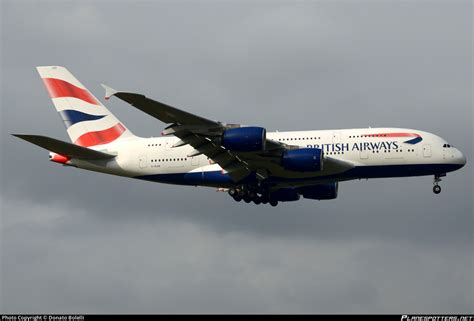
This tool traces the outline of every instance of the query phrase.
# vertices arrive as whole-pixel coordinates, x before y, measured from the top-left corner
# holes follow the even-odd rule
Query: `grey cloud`
[[[318,2],[286,3],[208,3],[126,2],[111,4],[106,2],[25,2],[3,1],[2,5],[1,186],[2,215],[1,280],[1,312],[319,312],[323,313],[342,312],[472,312],[473,301],[472,118],[472,4],[460,2],[373,3]],[[228,122],[263,125],[271,129],[287,130],[390,126],[418,128],[439,134],[461,149],[469,159],[466,167],[443,180],[443,193],[437,197],[431,193],[431,177],[342,182],[337,201],[289,203],[275,209],[238,204],[210,189],[161,185],[64,168],[47,161],[47,153],[11,137],[8,133],[23,132],[44,134],[64,139],[68,138],[33,67],[51,64],[65,65],[98,97],[102,97],[101,82],[124,90],[136,90],[163,101],[212,118]],[[158,135],[164,125],[114,99],[106,105],[139,136]]]
[[[231,232],[223,234],[215,233],[204,225],[157,218],[152,220],[131,222],[91,220],[83,211],[58,207],[40,206],[26,202],[15,203],[8,201],[5,210],[17,210],[18,216],[6,222],[5,255],[10,261],[4,264],[4,272],[11,276],[3,281],[3,290],[7,295],[4,301],[9,312],[25,311],[30,312],[139,312],[232,312],[309,313],[359,312],[372,305],[374,312],[423,311],[427,309],[433,312],[454,312],[469,306],[469,288],[465,287],[462,280],[469,271],[469,257],[459,251],[441,251],[437,248],[382,241],[375,242],[367,241],[348,242],[289,239]],[[449,306],[440,307],[434,305],[445,303],[448,297],[455,298]],[[442,292],[438,290],[446,287],[458,290]]]

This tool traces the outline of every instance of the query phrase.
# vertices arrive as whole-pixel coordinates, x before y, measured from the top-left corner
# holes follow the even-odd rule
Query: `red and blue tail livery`
[[[108,144],[120,139],[134,136],[103,104],[64,67],[53,66],[37,67],[37,68],[48,93],[66,128],[72,142],[75,144],[86,147]]]
[[[137,137],[105,107],[99,100],[64,67],[54,66],[45,66],[36,67],[49,95],[65,126],[71,142],[66,142],[44,136],[23,134],[15,136],[48,150],[51,161],[76,168],[160,183],[212,187],[220,191],[226,191],[236,202],[277,205],[282,202],[292,202],[302,198],[310,200],[328,200],[337,198],[339,194],[339,184],[345,181],[366,178],[405,177],[430,175],[434,177],[433,192],[439,194],[441,190],[439,183],[446,174],[462,168],[467,161],[462,152],[437,135],[425,131],[399,128],[338,129],[282,132],[268,132],[264,127],[229,124],[199,116],[133,92],[118,91],[104,85],[107,99],[114,96],[167,125],[159,137]]]

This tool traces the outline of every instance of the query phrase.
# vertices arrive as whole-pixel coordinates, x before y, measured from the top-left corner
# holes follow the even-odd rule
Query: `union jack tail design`
[[[58,66],[43,66],[37,68],[56,109],[60,115],[66,127],[69,137],[73,143],[84,147],[88,147],[106,144],[117,140],[135,136],[73,76],[66,68]]]

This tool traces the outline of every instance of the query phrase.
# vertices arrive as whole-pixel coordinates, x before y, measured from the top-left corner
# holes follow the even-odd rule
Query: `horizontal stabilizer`
[[[65,156],[72,158],[90,160],[99,160],[110,159],[115,157],[115,155],[108,154],[84,147],[55,139],[49,137],[37,135],[29,135],[11,134],[14,136],[22,139],[45,149],[52,152]]]

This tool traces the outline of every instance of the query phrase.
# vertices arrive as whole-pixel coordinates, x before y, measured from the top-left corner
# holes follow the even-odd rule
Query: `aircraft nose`
[[[460,150],[456,149],[456,153],[455,160],[457,164],[461,165],[461,167],[465,165],[466,163],[466,158]]]

